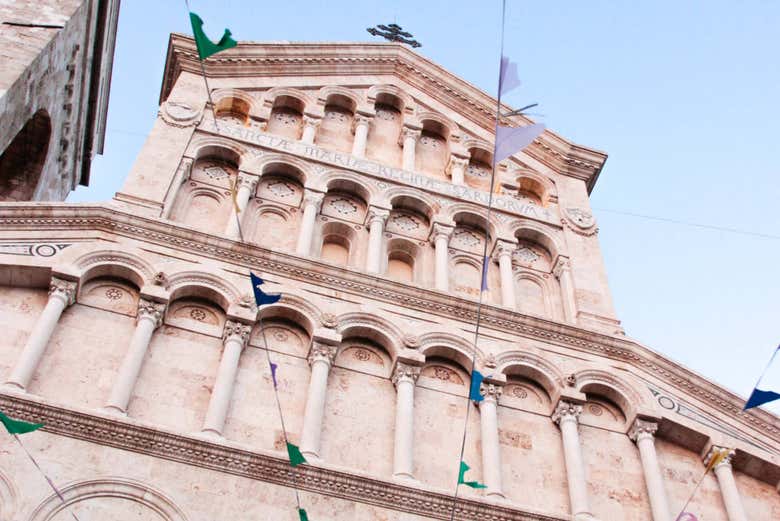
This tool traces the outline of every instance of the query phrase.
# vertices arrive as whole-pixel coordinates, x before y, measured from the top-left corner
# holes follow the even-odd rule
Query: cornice
[[[45,424],[43,430],[50,433],[252,479],[348,500],[379,506],[388,509],[435,519],[449,519],[453,503],[453,495],[432,490],[413,487],[321,466],[303,465],[292,469],[284,456],[250,450],[231,442],[222,443],[202,438],[173,433],[135,420],[67,408],[50,404],[34,396],[0,393],[0,407],[9,415],[27,421]],[[458,498],[455,518],[460,520],[505,521],[566,521],[568,516],[560,517],[473,499]]]
[[[214,77],[306,76],[332,74],[361,76],[370,75],[395,75],[452,110],[492,133],[495,125],[495,98],[403,45],[392,43],[276,43],[240,42],[239,46],[205,60],[203,64],[208,75]],[[557,172],[583,180],[590,192],[608,156],[604,153],[572,143],[549,129],[523,152]],[[170,34],[160,98],[161,105],[167,98],[182,71],[200,75],[202,71],[193,38],[180,34]],[[523,116],[516,116],[512,120],[529,124],[533,121]]]
[[[434,290],[417,287],[322,263],[317,260],[265,249],[257,245],[245,244],[201,232],[177,223],[138,216],[120,209],[101,204],[87,205],[70,205],[66,203],[6,203],[0,206],[0,229],[7,230],[37,232],[53,230],[97,230],[267,272],[308,283],[320,284],[350,293],[462,321],[476,321],[478,303]],[[726,413],[746,427],[780,443],[780,423],[775,415],[760,409],[743,412],[744,399],[710,382],[698,374],[627,338],[612,336],[580,327],[529,316],[487,304],[482,305],[481,322],[486,326],[502,331],[623,362],[643,370],[687,395],[696,397],[715,409]]]

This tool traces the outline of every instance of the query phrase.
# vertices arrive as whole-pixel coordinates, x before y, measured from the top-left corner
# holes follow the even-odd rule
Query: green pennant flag
[[[32,432],[42,427],[45,424],[35,424],[13,419],[1,412],[0,413],[0,421],[5,427],[9,434],[22,434]]]
[[[298,510],[300,521],[309,521],[307,514],[305,510],[301,508],[298,509]]]
[[[291,466],[294,467],[307,462],[297,446],[288,442],[287,445],[287,449]]]
[[[204,21],[196,14],[190,11],[190,18],[193,30],[194,37],[200,59],[203,60],[210,56],[222,51],[236,46],[237,42],[231,38],[231,33],[229,29],[225,29],[223,36],[216,44],[209,39],[203,30]]]
[[[476,481],[465,481],[465,474],[470,468],[464,461],[460,461],[460,469],[458,479],[458,484],[463,484],[472,488],[477,489],[483,489],[487,488],[487,486]]]

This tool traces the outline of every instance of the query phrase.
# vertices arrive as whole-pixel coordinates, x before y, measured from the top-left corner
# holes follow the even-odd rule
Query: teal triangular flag
[[[480,388],[482,383],[485,377],[478,370],[474,370],[471,377],[471,382],[469,396],[470,399],[477,402],[481,401],[485,398],[480,394]]]
[[[294,467],[307,462],[297,446],[288,442],[287,445],[287,449],[291,466]]]
[[[307,514],[305,510],[301,508],[298,509],[298,510],[300,521],[309,521]]]
[[[465,481],[465,473],[471,468],[463,461],[461,461],[458,479],[458,484],[463,484],[472,488],[477,489],[483,489],[487,486],[476,481]]]
[[[22,434],[32,432],[39,429],[45,425],[43,424],[35,424],[13,419],[1,412],[0,413],[0,421],[9,433],[10,434]]]
[[[204,21],[196,14],[190,11],[190,18],[193,30],[194,37],[200,59],[203,60],[214,54],[236,46],[237,42],[231,38],[231,33],[229,29],[225,29],[223,36],[216,44],[209,39],[203,30]]]

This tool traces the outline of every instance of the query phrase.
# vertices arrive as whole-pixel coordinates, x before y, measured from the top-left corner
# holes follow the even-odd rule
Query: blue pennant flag
[[[276,373],[278,366],[276,363],[270,363],[271,370],[273,382],[274,387],[277,388],[277,384]]]
[[[281,298],[281,294],[267,294],[261,290],[261,286],[265,283],[262,279],[253,273],[250,272],[250,277],[254,293],[256,303],[258,307],[267,304],[272,304],[279,301]]]
[[[778,346],[770,359],[769,363],[762,374],[757,384],[746,403],[743,410],[747,410],[776,400],[780,399],[780,393],[768,389],[769,385],[774,386],[780,392],[780,363],[773,364],[777,355],[780,350],[780,346]],[[769,372],[769,378],[766,377]],[[763,382],[766,378],[766,383]]]
[[[481,287],[482,292],[488,291],[488,276],[489,258],[487,255],[483,260],[482,280]]]
[[[483,381],[485,377],[478,370],[474,370],[471,377],[471,383],[470,387],[469,398],[474,401],[479,402],[484,399],[480,392],[480,388]]]

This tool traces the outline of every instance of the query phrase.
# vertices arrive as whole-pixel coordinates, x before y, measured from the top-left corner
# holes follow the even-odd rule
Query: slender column
[[[484,483],[487,487],[485,495],[503,498],[501,470],[501,460],[497,412],[498,401],[503,391],[502,387],[493,382],[481,385],[480,393],[484,398],[479,404],[481,428],[482,454],[482,463]]]
[[[451,179],[452,184],[457,185],[464,185],[465,183],[464,176],[465,178],[465,171],[468,165],[469,159],[453,155],[452,155],[449,163]]]
[[[562,435],[562,439],[569,491],[571,510],[573,520],[588,519],[592,517],[590,510],[588,497],[584,463],[578,433],[578,417],[582,411],[582,406],[566,401],[560,401],[557,406],[552,416],[552,420],[559,425]]]
[[[230,321],[226,322],[223,334],[223,351],[215,383],[212,392],[202,431],[209,434],[221,436],[233,394],[240,356],[249,338],[251,327],[240,322]]]
[[[336,356],[337,346],[314,341],[308,359],[311,366],[311,373],[301,435],[301,452],[307,457],[320,458],[321,435],[326,399],[328,376]]]
[[[296,254],[301,255],[309,255],[310,253],[316,217],[318,213],[324,197],[324,194],[320,192],[315,192],[307,190],[304,196],[302,204],[303,208],[303,213],[296,249]]]
[[[361,158],[365,156],[368,133],[371,118],[363,115],[357,114],[354,119],[353,126],[355,135],[353,143],[352,154],[353,155]]]
[[[314,143],[317,131],[321,123],[321,118],[316,118],[308,115],[304,115],[303,120],[303,131],[301,141],[307,144],[312,144]]]
[[[516,248],[516,244],[509,241],[499,239],[496,243],[495,250],[495,256],[497,257],[499,266],[502,301],[502,305],[511,309],[515,309],[516,305],[514,276],[512,262],[512,255]]]
[[[403,148],[402,157],[402,170],[415,171],[415,151],[417,140],[421,134],[420,130],[404,127],[401,133],[401,143]]]
[[[139,302],[136,320],[136,327],[130,342],[129,347],[113,385],[109,400],[105,408],[111,411],[125,414],[134,388],[141,370],[153,333],[161,324],[166,305],[150,301],[142,298]]]
[[[244,173],[239,173],[236,181],[237,185],[236,203],[240,211],[238,215],[236,213],[236,208],[231,205],[231,214],[225,229],[225,234],[228,238],[235,239],[240,238],[239,221],[243,216],[250,198],[257,184],[258,180],[256,176]]]
[[[654,435],[658,427],[657,423],[636,419],[628,435],[637,445],[639,452],[653,517],[653,521],[671,521],[670,510],[664,486],[663,479],[654,444]]]
[[[556,277],[560,281],[560,285],[564,310],[565,320],[570,323],[576,323],[577,319],[577,312],[574,288],[571,273],[571,265],[568,257],[558,256],[554,267],[553,272]]]
[[[396,388],[397,392],[395,426],[393,478],[413,479],[414,423],[414,387],[420,373],[421,368],[415,365],[399,362],[395,367],[392,377],[392,381]]]
[[[25,390],[33,376],[46,349],[52,334],[64,310],[75,302],[76,283],[52,277],[49,293],[49,299],[27,340],[26,344],[6,384],[18,389]]]
[[[385,222],[389,215],[389,211],[382,209],[372,207],[369,212],[368,220],[369,226],[369,235],[368,248],[366,260],[366,271],[373,273],[379,273],[381,269],[382,259],[382,236],[384,229]]]
[[[747,521],[747,519],[742,502],[733,474],[731,461],[736,452],[722,447],[712,446],[704,461],[705,465],[708,465],[711,459],[717,452],[724,451],[728,451],[728,455],[720,462],[714,466],[713,470],[717,478],[729,521]]]
[[[172,210],[179,190],[182,184],[188,180],[190,176],[193,163],[193,158],[183,158],[178,167],[165,198],[161,214],[161,218],[168,219]]]
[[[432,238],[434,242],[435,252],[435,289],[442,291],[448,291],[449,287],[448,262],[448,242],[454,228],[451,226],[438,223],[434,223],[433,227]]]

